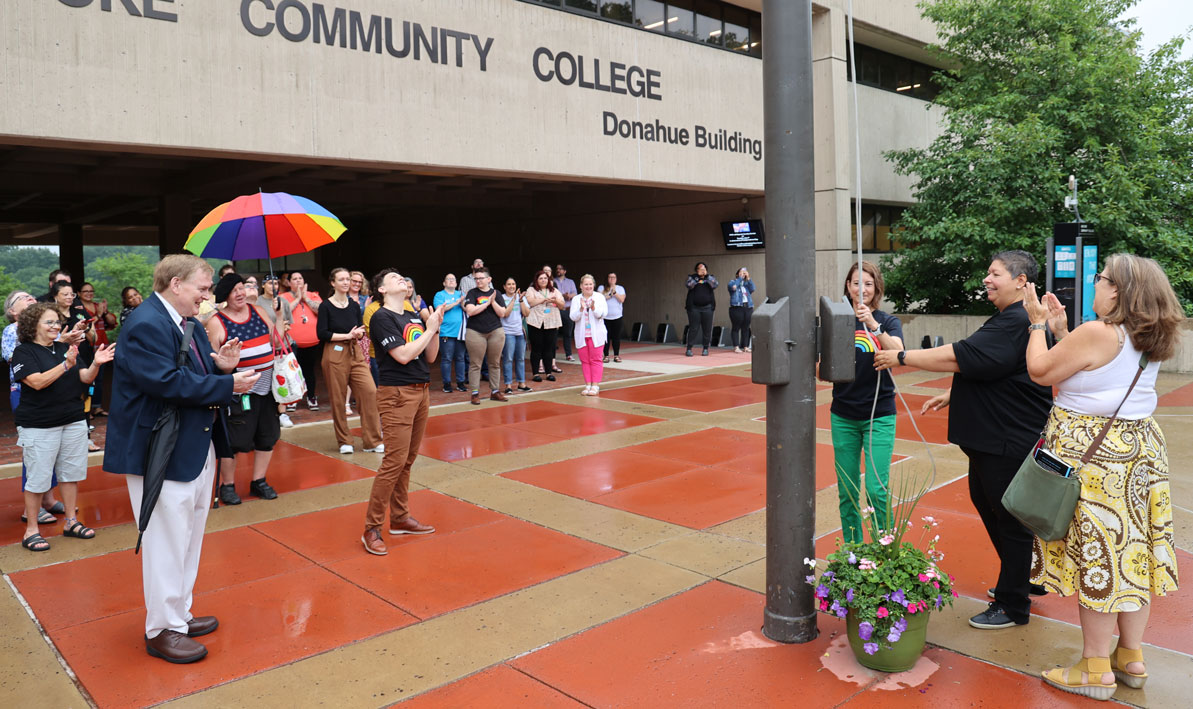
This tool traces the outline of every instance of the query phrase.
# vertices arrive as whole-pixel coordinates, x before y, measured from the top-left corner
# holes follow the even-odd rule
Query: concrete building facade
[[[207,210],[244,192],[287,191],[313,198],[341,217],[349,229],[337,244],[273,265],[322,272],[341,264],[369,271],[390,264],[414,275],[425,295],[437,290],[442,276],[482,256],[500,279],[511,274],[524,283],[541,264],[565,263],[572,275],[616,271],[629,292],[627,322],[683,323],[684,277],[700,259],[724,282],[742,265],[763,279],[765,250],[727,251],[719,223],[763,216],[761,1],[697,2],[530,0],[12,0],[1,4],[0,125],[0,243],[60,243],[64,265],[82,271],[82,244],[152,243],[174,252]],[[814,63],[817,287],[821,293],[837,294],[851,256],[854,141],[844,0],[821,0],[814,5]],[[909,205],[912,185],[882,158],[884,150],[925,145],[937,134],[932,104],[897,86],[858,86],[863,204]],[[932,62],[923,47],[936,37],[911,0],[856,0],[857,44],[920,67]],[[715,322],[727,326],[727,296],[723,290]]]

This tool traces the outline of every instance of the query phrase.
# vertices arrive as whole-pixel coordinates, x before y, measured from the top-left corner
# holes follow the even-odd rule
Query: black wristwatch
[[[906,350],[900,350],[898,353],[897,358],[899,365],[905,365],[905,360]]]

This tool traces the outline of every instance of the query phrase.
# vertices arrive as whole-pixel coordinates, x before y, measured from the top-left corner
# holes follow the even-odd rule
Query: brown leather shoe
[[[432,533],[436,531],[433,526],[421,524],[414,518],[409,516],[399,523],[391,523],[389,533],[393,535],[409,534],[416,535],[423,535]]]
[[[192,638],[202,636],[210,633],[214,631],[218,628],[219,623],[217,618],[213,616],[204,616],[200,617],[194,617],[187,623],[188,627],[188,631],[187,636]]]
[[[379,528],[371,528],[366,530],[361,539],[366,551],[371,554],[378,555],[387,555],[388,551],[380,533]]]
[[[481,400],[478,392],[472,393],[470,403],[474,405],[481,405]]]
[[[206,647],[183,634],[172,630],[164,630],[157,636],[151,639],[146,636],[145,640],[147,653],[152,656],[160,658],[168,662],[178,664],[185,664],[195,662],[204,658],[208,652]]]
[[[499,401],[503,402],[508,401],[507,397],[500,391],[495,390],[491,394],[490,399],[495,401]]]

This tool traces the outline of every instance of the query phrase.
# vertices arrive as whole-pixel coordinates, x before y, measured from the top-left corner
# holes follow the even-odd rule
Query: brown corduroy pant
[[[349,384],[355,394],[360,415],[364,448],[374,448],[382,443],[381,428],[376,405],[376,389],[369,366],[361,349],[355,341],[326,342],[322,360],[322,369],[327,386],[335,433],[338,445],[353,445],[353,439],[347,421],[347,416],[344,405]]]

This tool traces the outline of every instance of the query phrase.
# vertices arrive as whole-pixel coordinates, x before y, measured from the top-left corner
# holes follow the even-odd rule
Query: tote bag
[[[288,404],[300,401],[307,392],[307,386],[300,367],[292,350],[288,345],[275,338],[274,361],[271,385],[272,394],[276,401],[283,404]]]

